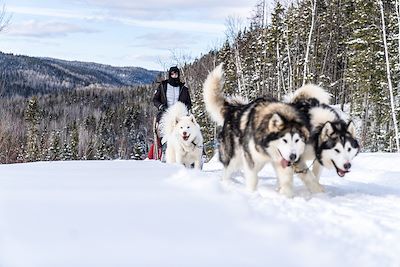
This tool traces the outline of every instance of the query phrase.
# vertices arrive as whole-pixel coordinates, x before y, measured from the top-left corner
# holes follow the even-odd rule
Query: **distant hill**
[[[138,67],[116,67],[100,64],[74,61],[70,61],[48,58],[42,58],[0,53],[0,95],[17,95],[28,96],[37,93],[46,93],[59,90],[65,90],[93,85],[98,85],[119,87],[124,86],[132,86],[152,83],[160,72],[148,70]]]

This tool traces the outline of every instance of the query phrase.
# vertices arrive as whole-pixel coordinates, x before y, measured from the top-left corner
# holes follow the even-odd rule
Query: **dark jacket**
[[[160,111],[157,117],[161,116],[161,115],[168,107],[167,96],[166,98],[167,85],[168,81],[166,80],[160,83],[153,97],[153,102],[156,108]],[[192,106],[189,90],[184,84],[185,83],[181,83],[179,87],[180,87],[179,95],[178,100],[179,101],[183,103],[187,106],[188,110],[190,110]]]

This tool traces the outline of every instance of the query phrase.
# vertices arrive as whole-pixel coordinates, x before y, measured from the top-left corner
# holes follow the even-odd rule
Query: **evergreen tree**
[[[354,6],[354,12],[352,12],[352,33],[348,40],[349,52],[348,66],[346,75],[347,83],[355,85],[351,90],[352,94],[352,109],[355,115],[361,117],[363,122],[361,136],[361,142],[365,150],[376,151],[384,149],[385,137],[383,123],[388,120],[389,108],[386,94],[383,86],[385,78],[384,63],[384,52],[381,36],[380,28],[375,26],[380,25],[380,17],[379,8],[375,0],[356,0]]]
[[[40,160],[40,154],[39,149],[40,145],[39,128],[40,115],[40,111],[38,103],[38,98],[35,96],[28,101],[27,107],[25,111],[25,119],[27,123],[27,128],[28,128],[27,132],[26,143],[26,154],[25,159],[30,162]]]
[[[50,146],[48,149],[48,160],[53,161],[61,160],[61,141],[60,132],[58,131],[53,131],[51,135],[51,141]]]
[[[79,158],[79,135],[77,126],[76,121],[74,121],[72,127],[70,139],[70,146],[69,144],[71,151],[71,159],[74,160],[78,160]]]

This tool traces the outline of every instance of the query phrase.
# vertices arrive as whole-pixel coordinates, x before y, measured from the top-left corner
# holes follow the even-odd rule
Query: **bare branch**
[[[2,32],[5,28],[9,26],[11,19],[12,16],[9,14],[7,14],[6,9],[4,4],[2,7],[2,10],[0,12],[0,32]]]

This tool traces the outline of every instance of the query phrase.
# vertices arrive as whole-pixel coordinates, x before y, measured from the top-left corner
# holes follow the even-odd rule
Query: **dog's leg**
[[[282,167],[280,163],[273,163],[274,167],[276,171],[278,180],[279,180],[279,193],[284,195],[289,198],[291,198],[294,196],[293,189],[293,169],[289,167]]]
[[[305,185],[311,193],[319,193],[324,192],[324,187],[320,184],[318,180],[314,175],[312,171],[308,170],[305,162],[301,161],[298,165],[299,168],[305,170],[307,169],[307,171],[304,173],[299,173],[299,176]]]
[[[178,153],[181,151],[177,150],[175,151],[176,163],[184,165],[186,167],[188,167],[184,164],[184,160],[182,154],[183,153]]]
[[[194,168],[200,170],[201,170],[202,166],[201,162],[202,160],[202,152],[198,153],[201,155],[195,158],[197,159],[194,161]]]
[[[258,172],[256,171],[254,167],[252,168],[245,162],[243,167],[246,185],[246,189],[251,192],[253,192],[256,190],[258,182],[258,175],[257,177]]]
[[[169,147],[168,145],[165,153],[166,158],[166,162],[172,164],[170,163],[174,163],[176,162],[175,151],[175,150],[171,144]]]
[[[232,159],[227,166],[224,166],[224,171],[222,179],[222,181],[230,181],[232,174],[238,169],[234,166],[236,165],[232,162]]]
[[[258,174],[263,167],[264,167],[266,163],[265,161],[260,161],[262,162],[255,162],[254,167],[251,168],[247,163],[247,161],[244,165],[244,172],[246,180],[246,186],[249,191],[251,192],[256,191],[259,180]]]
[[[315,161],[313,166],[312,171],[314,175],[318,182],[319,182],[321,176],[322,168],[321,164],[317,161]]]

